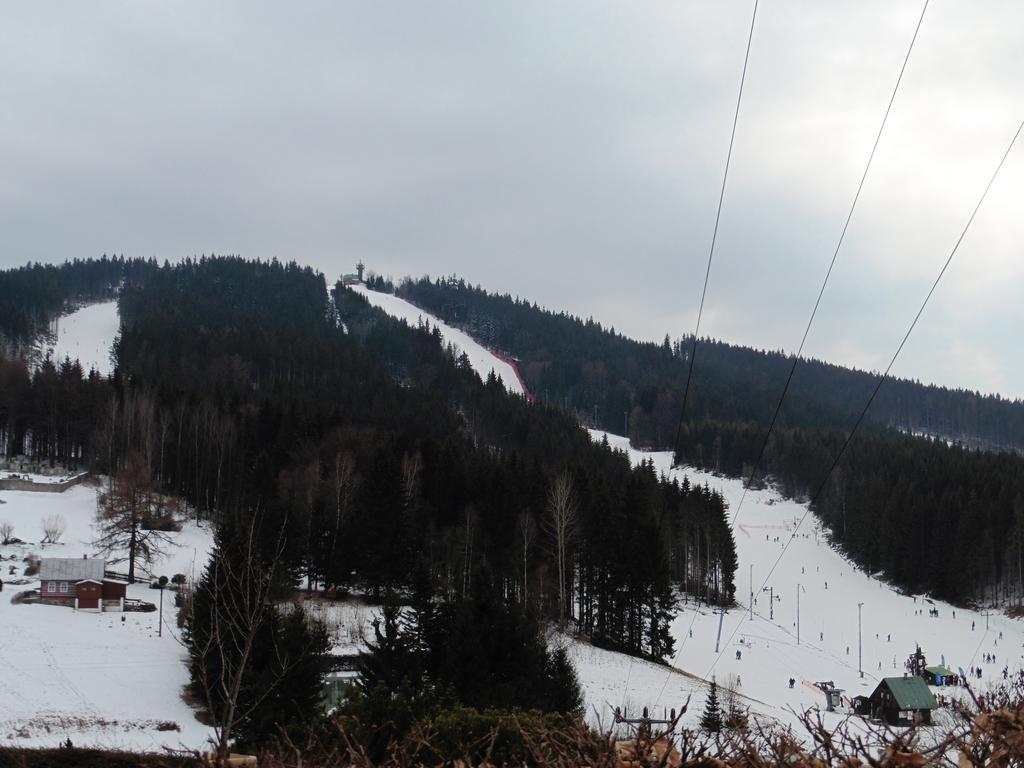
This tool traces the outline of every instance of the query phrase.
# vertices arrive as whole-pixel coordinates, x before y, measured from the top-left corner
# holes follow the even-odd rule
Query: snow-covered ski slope
[[[749,698],[753,710],[792,724],[796,719],[792,712],[824,705],[824,696],[812,683],[831,680],[849,696],[870,693],[883,676],[902,676],[904,662],[919,643],[930,665],[944,662],[952,669],[981,666],[984,677],[971,683],[983,692],[990,683],[1001,682],[1004,665],[1013,673],[1024,661],[1024,624],[996,612],[989,616],[918,596],[901,594],[885,583],[862,572],[828,545],[816,517],[802,504],[781,498],[776,492],[750,490],[733,529],[740,563],[736,574],[738,607],[727,612],[722,620],[720,653],[714,653],[720,614],[684,603],[672,626],[677,648],[673,665],[696,676],[726,684],[734,674],[741,680],[737,691]],[[607,721],[609,704],[676,706],[680,703],[666,693],[659,692],[667,675],[638,677],[636,663],[620,670],[618,688],[609,685],[610,670],[579,669],[587,689],[588,704],[603,709]],[[742,492],[742,481],[684,468],[670,471],[671,453],[632,450],[626,438],[607,435],[611,447],[627,452],[633,462],[652,461],[658,471],[721,491],[734,513]],[[858,673],[858,612],[862,618],[863,680]],[[760,592],[762,586],[774,588],[774,618],[770,618],[768,591]],[[751,620],[749,608],[751,566],[756,602]],[[690,709],[692,718],[699,718],[704,695]],[[800,638],[797,642],[797,594],[799,590]],[[995,654],[995,664],[983,662],[984,653]],[[938,609],[938,618],[928,616],[931,608]],[[787,686],[790,676],[797,682],[792,690]],[[606,433],[591,432],[596,441]]]
[[[86,306],[58,320],[56,343],[45,346],[43,352],[57,364],[66,357],[79,360],[85,373],[94,367],[101,375],[109,376],[113,369],[111,357],[112,346],[121,326],[116,301],[109,301]]]
[[[971,681],[977,691],[1001,680],[1004,665],[1013,673],[1024,663],[1024,624],[1000,614],[989,616],[918,596],[900,594],[889,585],[862,572],[828,545],[819,522],[804,504],[784,499],[772,490],[749,491],[734,527],[739,562],[736,577],[738,607],[723,614],[683,601],[672,627],[677,646],[672,669],[601,649],[567,637],[556,639],[567,646],[583,685],[589,721],[609,724],[615,705],[637,711],[643,707],[676,708],[692,696],[685,723],[695,725],[703,709],[707,683],[713,676],[721,686],[739,682],[740,704],[756,714],[796,726],[800,711],[824,706],[824,695],[813,683],[832,680],[848,697],[870,693],[883,676],[902,676],[904,660],[920,645],[930,664],[944,663],[952,669],[981,666],[984,678]],[[414,324],[420,319],[438,325],[445,338],[466,350],[482,377],[493,368],[509,386],[517,380],[513,371],[503,372],[490,353],[462,332],[445,325],[430,314],[394,296],[370,291],[361,286],[355,289],[390,314]],[[715,488],[725,496],[731,517],[742,495],[742,481],[688,468],[671,470],[671,453],[635,451],[624,437],[592,431],[595,441],[606,437],[612,448],[627,452],[632,462],[653,461],[658,472]],[[858,673],[858,611],[861,617],[863,679]],[[796,624],[798,588],[800,592],[800,642]],[[769,593],[760,589],[771,586],[775,601],[770,617]],[[996,654],[994,665],[983,662],[984,653]],[[756,593],[752,619],[749,610],[751,589]],[[836,724],[845,713],[825,717]],[[719,653],[714,652],[721,618]],[[929,617],[930,608],[938,608],[938,618]]]
[[[395,318],[404,320],[414,328],[420,321],[428,322],[438,328],[446,343],[452,345],[467,355],[474,370],[485,380],[492,370],[503,383],[508,391],[520,395],[524,394],[520,380],[512,366],[497,357],[489,350],[463,331],[454,328],[412,304],[394,295],[369,290],[363,284],[349,287],[364,296],[370,303]]]
[[[76,558],[95,554],[96,488],[80,485],[61,493],[0,491],[0,522],[11,522],[16,537],[29,543],[0,546],[3,590],[0,594],[0,745],[53,746],[69,738],[75,745],[162,751],[163,747],[198,749],[205,745],[211,731],[195,719],[195,711],[182,700],[183,687],[188,683],[187,654],[179,636],[172,592],[165,595],[162,636],[158,635],[159,613],[79,613],[68,607],[11,603],[11,598],[19,592],[40,587],[37,578],[23,575],[25,555]],[[212,531],[189,522],[175,537],[176,546],[153,564],[155,575],[198,577],[212,549]],[[41,545],[43,519],[50,515],[61,515],[68,526],[58,544]],[[127,597],[158,603],[159,593],[149,588],[144,582],[127,587]],[[127,570],[124,563],[111,566],[118,571]]]

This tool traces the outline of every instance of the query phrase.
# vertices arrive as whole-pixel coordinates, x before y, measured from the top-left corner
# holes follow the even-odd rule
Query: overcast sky
[[[444,2],[202,2],[40,3],[33,0],[0,5],[0,267],[113,253],[164,259],[211,252],[308,262],[335,277],[360,259],[377,272],[393,276],[456,273],[484,286],[600,320],[632,336],[653,339],[693,332],[751,11],[752,2]],[[702,332],[731,342],[795,350],[841,228],[923,4],[919,1],[761,0]],[[933,0],[805,353],[870,369],[884,368],[1024,114],[1024,6],[1012,0]],[[1012,154],[895,370],[902,376],[1024,397],[1024,261],[1024,143]]]

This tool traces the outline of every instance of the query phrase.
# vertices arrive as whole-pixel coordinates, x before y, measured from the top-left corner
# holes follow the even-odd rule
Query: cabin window
[[[56,592],[56,582],[53,581],[49,581],[47,585],[47,591],[51,593]]]
[[[60,585],[60,590],[59,590],[61,593],[65,593],[69,591],[68,588],[68,583],[66,582],[61,582]]]

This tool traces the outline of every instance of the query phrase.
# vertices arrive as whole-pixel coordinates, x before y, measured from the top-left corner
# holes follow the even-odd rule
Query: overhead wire
[[[827,270],[806,325],[797,351],[794,357],[785,383],[749,478],[743,486],[742,494],[730,521],[730,528],[734,527],[750,486],[754,481],[791,384],[811,328],[844,241],[864,187],[922,25],[930,0],[925,0],[878,130]],[[692,373],[698,335],[695,331],[679,424],[674,449],[673,466],[675,466],[685,415],[685,411]],[[695,609],[688,629],[683,638],[679,652],[684,648],[697,616]],[[704,302],[704,294],[702,294],[701,309],[698,314],[697,326],[698,330]],[[712,238],[712,251],[709,256],[708,273],[716,238]],[[720,215],[722,200],[720,196],[718,215]],[[716,215],[715,232],[717,236],[718,219]],[[721,191],[724,197],[725,180]],[[704,287],[705,293],[707,286],[707,274]],[[737,103],[737,118],[739,108]],[[732,147],[730,142],[730,157]]]
[[[687,403],[690,390],[699,333],[719,227],[739,117],[758,9],[758,0],[754,0],[741,76],[728,147],[727,155],[716,213],[699,307],[688,365],[688,369],[680,411],[680,416],[674,445],[673,466],[677,466],[676,460],[685,417]],[[695,609],[687,634],[680,647],[681,652],[698,613]]]
[[[929,4],[929,0],[925,0],[904,59],[862,174],[824,278],[818,293],[797,350],[793,358],[789,372],[749,478],[743,487],[741,497],[730,522],[730,527],[734,526],[746,497],[748,489],[754,481],[762,461],[788,392],[810,331],[849,228],[878,148],[891,111],[905,73]]]
[[[674,449],[678,452],[679,444],[690,390],[700,328],[717,238],[732,157],[748,65],[758,8],[758,0],[754,0],[741,77],[732,124],[726,160],[709,251],[689,361]],[[673,462],[675,463],[675,452]]]
[[[878,380],[862,411],[844,440],[829,469],[808,503],[804,512],[762,583],[762,588],[766,586],[778,565],[786,554],[801,526],[813,508],[854,437],[867,414],[877,395],[917,324],[940,282],[947,271],[990,190],[1024,128],[1024,120],[1019,125],[977,202],[953,247],[920,306],[885,370]],[[724,653],[724,648],[729,645],[742,624],[742,620],[734,629],[709,669],[707,674],[711,674]]]

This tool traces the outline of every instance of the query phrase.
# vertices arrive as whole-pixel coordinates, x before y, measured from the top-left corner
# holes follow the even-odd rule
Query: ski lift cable
[[[796,353],[793,358],[789,373],[771,419],[758,455],[730,523],[730,527],[734,527],[746,497],[749,488],[756,476],[792,381],[810,331],[849,228],[874,159],[924,19],[930,0],[925,0],[908,48],[858,185],[828,267]]]
[[[673,462],[674,467],[685,416],[700,328],[720,221],[739,117],[757,15],[759,0],[754,0],[745,51],[741,76],[731,130],[727,154],[717,207],[696,323],[693,338],[676,437],[674,445]],[[697,614],[696,609],[690,625],[691,631]],[[689,630],[679,650],[684,646],[689,635]]]
[[[674,448],[678,451],[681,432],[683,425],[690,388],[699,333],[719,226],[734,145],[748,65],[758,8],[758,0],[754,0],[740,83],[732,125],[726,160],[711,240],[691,351]]]
[[[767,584],[781,560],[786,555],[802,524],[813,508],[858,430],[892,368],[921,317],[925,309],[956,254],[984,201],[1024,128],[1023,120],[1014,134],[947,258],[903,337],[884,372],[879,378],[873,391],[849,433],[847,435],[824,478],[815,493],[811,498],[799,522],[766,576],[762,586]],[[724,650],[717,655],[708,672],[710,675],[725,651]],[[732,632],[723,648],[729,645],[741,625],[741,621]]]
[[[847,233],[869,173],[922,25],[930,0],[925,0],[900,70],[885,110],[877,133],[830,262],[795,355],[785,383],[749,478],[743,487],[742,494],[730,521],[730,529],[734,528],[748,491],[755,478],[789,389],[798,363]],[[696,347],[697,334],[695,333],[686,386],[684,390],[683,406],[674,448],[678,451]],[[688,630],[679,649],[681,651],[690,635]],[[688,627],[692,630],[697,614],[696,610]],[[698,329],[701,321],[698,314]]]

